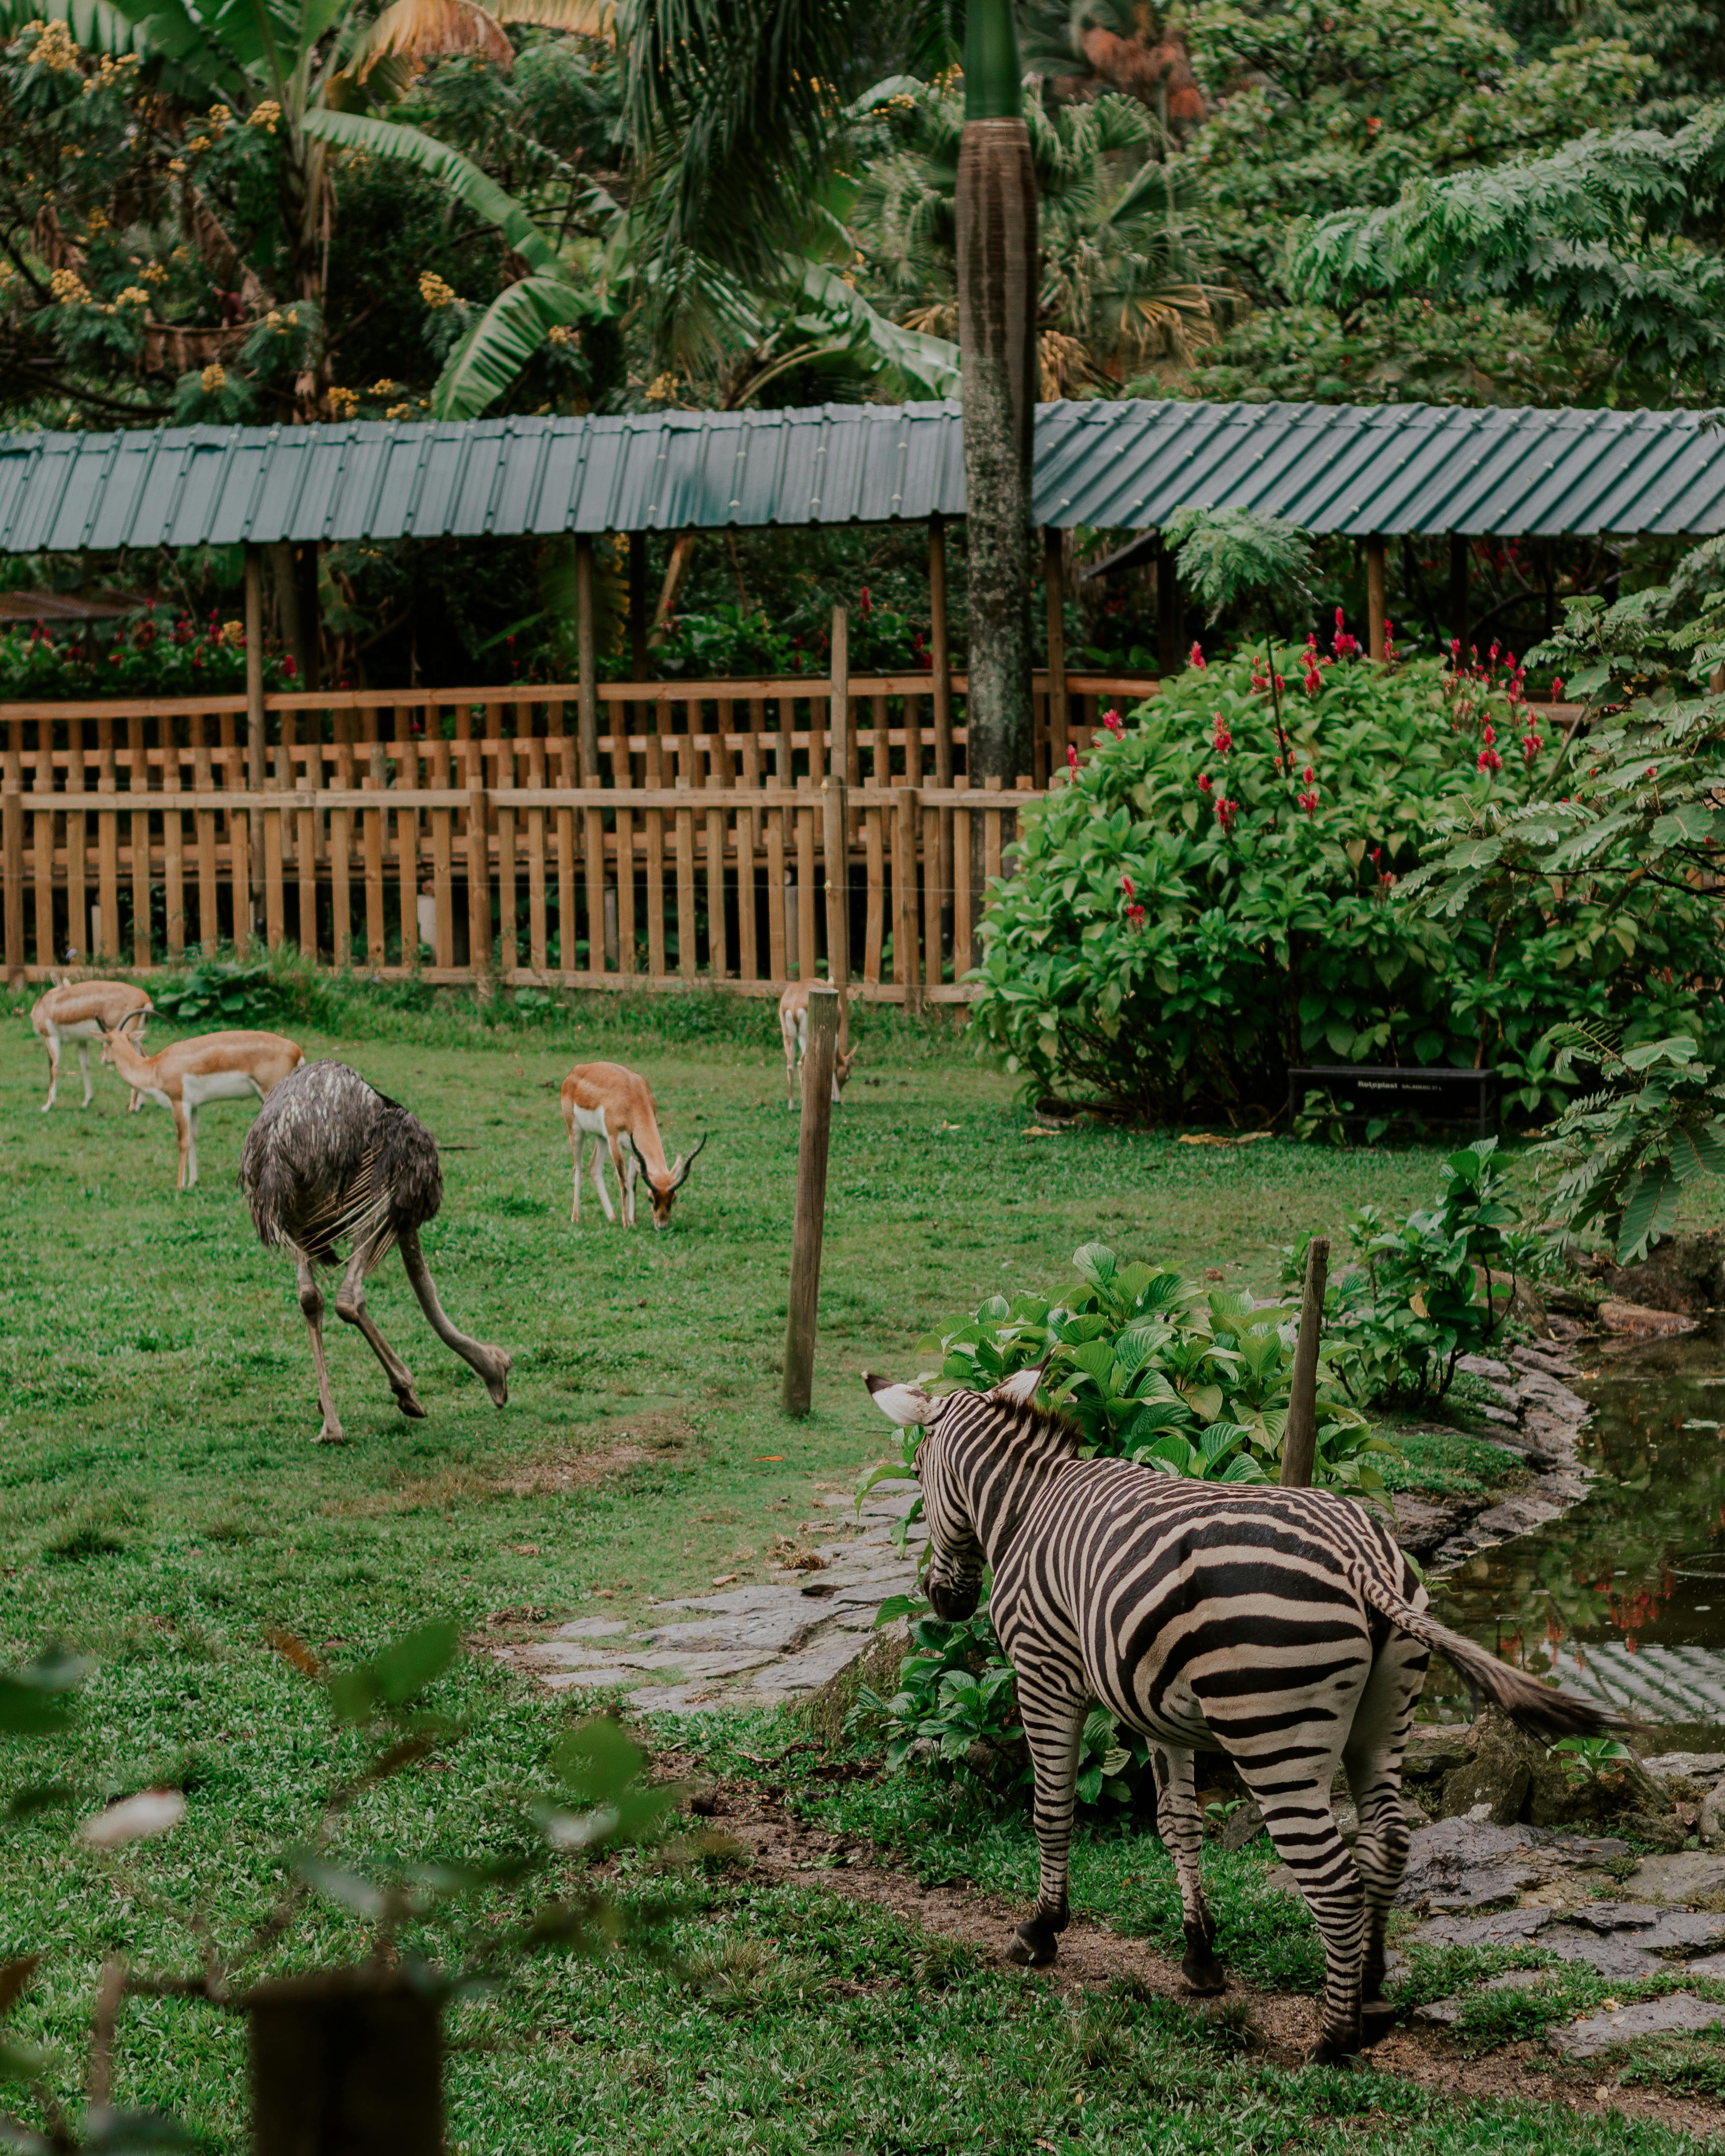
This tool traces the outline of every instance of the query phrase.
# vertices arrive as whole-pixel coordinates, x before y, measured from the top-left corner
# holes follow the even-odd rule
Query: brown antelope
[[[619,1064],[600,1061],[576,1066],[562,1083],[561,1105],[573,1161],[572,1222],[579,1223],[583,1142],[592,1137],[591,1173],[607,1221],[616,1218],[604,1181],[602,1152],[608,1147],[619,1188],[625,1225],[635,1225],[634,1187],[639,1172],[649,1183],[655,1230],[667,1226],[675,1198],[707,1140],[704,1133],[685,1160],[681,1154],[667,1168],[652,1092],[643,1078]],[[626,1161],[623,1148],[626,1141],[630,1152]]]
[[[807,1055],[809,1000],[813,983],[798,981],[788,985],[779,1000],[778,1014],[786,1059],[788,1109],[797,1106],[795,1073],[798,1061]],[[835,1050],[831,1101],[837,1106],[840,1101],[843,1090],[861,1052],[848,1047],[848,1009],[841,998],[839,1014],[839,1038]]]
[[[122,1029],[105,1029],[102,1057],[135,1091],[169,1109],[174,1118],[178,1148],[177,1190],[195,1187],[198,1179],[197,1115],[199,1106],[211,1100],[266,1096],[273,1086],[305,1061],[298,1045],[276,1034],[262,1031],[233,1030],[212,1033],[172,1044],[151,1057],[142,1056]]]
[[[84,1107],[88,1108],[93,1098],[89,1043],[101,1038],[107,1030],[121,1029],[136,1023],[135,1043],[141,1045],[148,1017],[155,1009],[147,993],[141,988],[121,982],[91,980],[57,982],[32,1006],[30,1024],[47,1050],[50,1067],[50,1087],[42,1112],[49,1112],[55,1104],[62,1042],[76,1041],[84,1087]],[[128,1111],[136,1111],[142,1104],[136,1089],[131,1090]]]

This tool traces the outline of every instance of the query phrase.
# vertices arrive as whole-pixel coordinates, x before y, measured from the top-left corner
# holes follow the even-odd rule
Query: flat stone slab
[[[835,1637],[824,1639],[793,1656],[778,1659],[759,1671],[752,1682],[756,1691],[769,1690],[786,1697],[800,1697],[812,1691],[850,1666],[861,1650],[857,1634],[846,1630]]]
[[[1701,1783],[1716,1782],[1725,1772],[1725,1753],[1703,1753],[1676,1752],[1658,1755],[1641,1762],[1648,1774],[1661,1777],[1678,1776]]]
[[[1619,1838],[1571,1835],[1519,1825],[1499,1825],[1490,1821],[1451,1817],[1417,1830],[1410,1839],[1408,1866],[1395,1899],[1400,1907],[1425,1903],[1435,1911],[1461,1912],[1511,1898],[1527,1885],[1573,1867],[1599,1864],[1609,1857],[1628,1854],[1628,1845]]]
[[[1725,2008],[1681,1991],[1660,1999],[1635,2003],[1551,2031],[1547,2039],[1549,2048],[1570,2059],[1588,2059],[1619,2045],[1651,2036],[1695,2033],[1718,2027],[1725,2017]]]
[[[1675,1902],[1692,1902],[1725,1893],[1725,1854],[1703,1851],[1681,1851],[1645,1856],[1626,1884],[1638,1894]]]
[[[1527,1943],[1538,1938],[1542,1945],[1547,1943],[1540,1935],[1550,1922],[1553,1912],[1538,1907],[1506,1909],[1472,1917],[1438,1916],[1429,1920],[1411,1936],[1424,1944],[1471,1947]]]
[[[629,1627],[624,1620],[605,1617],[596,1617],[575,1620],[557,1628],[552,1636],[562,1640],[600,1639],[621,1635],[629,1632]]]

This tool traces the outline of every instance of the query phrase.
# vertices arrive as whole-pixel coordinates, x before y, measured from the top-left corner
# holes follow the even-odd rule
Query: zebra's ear
[[[1032,1400],[1046,1370],[1048,1358],[1042,1363],[1014,1373],[991,1389],[988,1398],[1021,1404]]]
[[[920,1387],[911,1383],[896,1383],[875,1373],[864,1372],[864,1381],[876,1404],[889,1420],[901,1427],[925,1424],[932,1416],[937,1403]]]

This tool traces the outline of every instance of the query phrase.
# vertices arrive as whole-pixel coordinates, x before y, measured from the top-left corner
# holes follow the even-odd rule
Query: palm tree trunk
[[[1009,0],[969,0],[965,51],[966,110],[957,173],[956,223],[968,531],[969,774],[973,785],[996,778],[1007,787],[1033,767],[1030,520],[1035,378],[1037,194],[1022,105],[1019,59]]]

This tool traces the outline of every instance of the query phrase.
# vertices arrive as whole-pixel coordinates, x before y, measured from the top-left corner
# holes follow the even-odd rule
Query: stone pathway
[[[1669,1974],[1675,1965],[1692,1977],[1725,1978],[1725,1913],[1686,1906],[1677,1896],[1715,1902],[1725,1889],[1725,1855],[1692,1851],[1642,1858],[1613,1899],[1593,1899],[1610,1875],[1603,1867],[1631,1853],[1622,1840],[1450,1817],[1414,1832],[1398,1903],[1426,1912],[1409,1941],[1435,1946],[1527,1945],[1561,1963],[1585,1965],[1609,1979],[1628,1981]],[[1725,2008],[1681,1994],[1598,2015],[1550,2033],[1551,2048],[1577,2059],[1641,2036],[1709,2028],[1725,2019]],[[1460,1994],[1417,2008],[1414,2022],[1444,2029],[1460,2021],[1466,1998]],[[1491,1980],[1485,1989],[1536,1989],[1553,1972],[1524,1969]]]
[[[893,1527],[908,1514],[916,1494],[914,1482],[898,1481],[878,1483],[861,1506],[859,1533],[812,1549],[797,1571],[780,1573],[770,1581],[659,1604],[660,1620],[636,1625],[603,1615],[582,1618],[559,1628],[545,1640],[494,1649],[498,1661],[532,1675],[550,1690],[632,1686],[628,1700],[639,1712],[694,1713],[720,1707],[753,1710],[806,1699],[865,1652],[882,1603],[915,1589],[916,1561],[927,1535],[919,1524],[908,1529],[902,1553],[892,1544]],[[835,1513],[834,1527],[859,1519],[850,1497],[832,1492],[820,1501]]]
[[[1477,1550],[1494,1546],[1558,1517],[1584,1496],[1589,1476],[1578,1458],[1577,1441],[1592,1409],[1565,1381],[1577,1374],[1577,1363],[1560,1348],[1517,1347],[1507,1349],[1505,1359],[1471,1355],[1459,1359],[1457,1370],[1484,1383],[1493,1397],[1484,1412],[1491,1424],[1490,1440],[1521,1456],[1537,1472],[1532,1485],[1476,1515],[1466,1528],[1440,1542],[1430,1553],[1430,1564],[1440,1569],[1456,1564]],[[1411,1512],[1410,1501],[1398,1500],[1398,1513]],[[1403,1536],[1416,1555],[1423,1554],[1414,1542]]]

